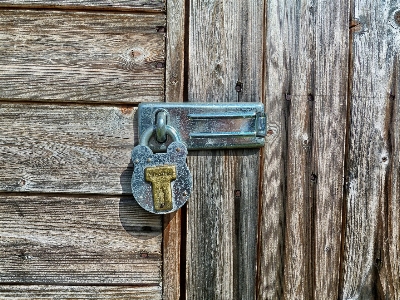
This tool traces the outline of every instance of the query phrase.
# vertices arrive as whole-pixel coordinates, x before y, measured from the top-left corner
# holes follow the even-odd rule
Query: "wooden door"
[[[201,0],[63,1],[10,0],[0,2],[0,299],[370,299],[400,299],[399,189],[398,78],[398,57],[400,25],[399,3],[395,1],[349,0],[330,1],[322,0]],[[139,207],[131,196],[130,181],[132,170],[130,152],[137,142],[136,113],[138,103],[157,101],[226,102],[264,102],[268,118],[266,146],[261,149],[194,151],[189,154],[188,163],[193,175],[193,192],[187,206],[163,218],[147,213]]]

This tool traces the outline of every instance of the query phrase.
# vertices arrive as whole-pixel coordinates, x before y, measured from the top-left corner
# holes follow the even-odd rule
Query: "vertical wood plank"
[[[189,161],[193,173],[194,191],[188,206],[187,265],[187,285],[186,298],[191,299],[251,299],[255,298],[256,258],[256,232],[258,216],[258,184],[259,152],[255,150],[239,150],[237,151],[203,151],[191,154]],[[191,1],[189,28],[189,76],[188,97],[190,101],[224,102],[229,101],[259,101],[262,97],[262,43],[263,1],[242,1],[233,3],[228,1],[196,1]]]
[[[397,126],[399,118],[398,89],[398,50],[400,45],[399,2],[395,1],[356,0],[352,9],[353,27],[354,32],[352,54],[352,91],[350,141],[347,177],[347,218],[342,295],[342,299],[399,299],[399,230],[398,226],[399,210],[398,201],[399,181],[398,130]]]
[[[185,28],[185,0],[167,0],[167,15],[166,66],[166,84],[165,91],[166,102],[184,102],[183,90],[184,86],[184,60]],[[181,298],[181,267],[182,219],[182,212],[180,210],[174,213],[164,216],[163,249],[163,300],[175,300]]]
[[[313,253],[314,259],[314,299],[338,299],[340,275],[342,230],[344,170],[347,118],[348,86],[349,29],[349,15],[350,9],[348,0],[331,1],[327,0],[319,0],[315,8],[316,12],[315,27],[315,89],[313,125],[312,156],[312,168],[310,176],[314,177],[312,191],[314,199],[314,249]]]
[[[343,177],[347,95],[348,19],[348,0],[332,3],[323,0],[267,1],[266,18],[266,64],[265,99],[269,122],[264,158],[262,194],[262,212],[260,228],[260,251],[258,297],[265,299],[336,299],[339,285],[343,189]]]
[[[287,102],[283,96],[288,92],[289,68],[286,54],[289,50],[287,46],[288,34],[288,21],[285,16],[286,6],[284,2],[271,0],[266,2],[265,20],[266,18],[265,39],[265,106],[268,117],[268,127],[265,147],[263,151],[264,165],[261,175],[262,179],[262,195],[259,235],[259,249],[257,299],[283,299],[284,280],[283,273],[284,260],[285,206],[286,192],[287,132]]]
[[[183,102],[184,76],[184,68],[185,18],[185,0],[167,0],[167,24],[166,55],[166,80],[165,78],[166,86],[165,88],[166,92],[166,102]]]
[[[237,232],[237,252],[235,273],[237,284],[235,284],[237,299],[255,299],[256,295],[257,261],[257,244],[259,208],[259,194],[260,150],[255,150],[244,149],[240,151],[236,151],[235,191],[240,191],[240,195],[235,194],[235,212],[238,217]],[[264,35],[264,0],[252,0],[248,1],[241,1],[240,23],[239,25],[242,30],[240,38],[241,54],[241,67],[239,77],[239,81],[243,86],[242,91],[238,93],[238,100],[242,102],[262,102],[263,94],[263,67],[264,43],[263,39]]]
[[[392,80],[394,94],[389,97],[390,104],[386,111],[389,116],[387,119],[393,119],[389,123],[389,129],[388,133],[390,152],[392,157],[389,164],[389,174],[387,184],[387,203],[381,211],[382,229],[382,258],[383,266],[380,274],[383,284],[383,293],[386,298],[400,299],[400,207],[400,177],[399,173],[400,151],[400,133],[398,129],[400,124],[400,106],[399,102],[400,94],[400,86],[397,82],[399,79],[399,58],[396,57],[394,72],[395,76]],[[400,32],[400,23],[397,23],[397,31],[397,37]],[[396,43],[399,45],[397,39]]]
[[[312,223],[312,201],[310,197],[310,174],[312,127],[312,106],[308,100],[308,95],[312,94],[314,86],[313,75],[314,67],[315,19],[312,1],[268,1],[267,21],[268,35],[275,39],[266,45],[267,49],[267,79],[266,83],[267,109],[270,116],[270,135],[266,149],[265,178],[264,194],[265,200],[263,213],[266,218],[272,214],[271,227],[263,225],[261,235],[265,236],[264,248],[261,249],[266,264],[277,263],[261,274],[260,282],[264,285],[266,296],[278,298],[283,289],[284,297],[288,299],[312,299],[312,277],[311,264],[312,258],[312,237],[311,233]],[[282,183],[283,175],[279,174],[283,168],[282,164],[286,165],[286,180]],[[281,231],[282,209],[284,203],[284,232]],[[288,147],[287,155],[282,162],[282,147]],[[281,252],[281,244],[284,240],[284,252],[281,257],[282,261],[277,261]],[[268,211],[268,207],[273,208],[272,213]],[[288,119],[284,120],[285,111]],[[288,133],[280,131],[280,127]]]

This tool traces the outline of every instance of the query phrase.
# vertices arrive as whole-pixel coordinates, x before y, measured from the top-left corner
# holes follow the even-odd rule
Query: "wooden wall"
[[[164,1],[51,1],[0,1],[0,190],[0,299],[160,299],[162,295],[162,219],[141,209],[131,195],[130,181],[132,170],[130,152],[137,141],[136,128],[137,103],[147,101],[165,101],[165,51],[166,5]]]

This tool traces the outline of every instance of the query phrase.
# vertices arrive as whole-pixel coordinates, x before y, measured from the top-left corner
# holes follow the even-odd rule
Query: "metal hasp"
[[[143,103],[139,105],[139,136],[141,141],[145,140],[150,148],[155,152],[165,151],[169,144],[178,137],[180,141],[186,145],[188,150],[216,149],[235,148],[254,148],[263,147],[265,142],[266,128],[267,119],[264,111],[264,107],[262,103]]]

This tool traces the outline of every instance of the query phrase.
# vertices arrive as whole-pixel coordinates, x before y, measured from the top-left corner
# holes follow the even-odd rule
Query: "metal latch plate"
[[[166,111],[166,123],[177,131],[181,142],[185,143],[189,150],[215,149],[228,148],[255,148],[264,146],[266,130],[266,116],[264,112],[264,107],[262,103],[194,103],[186,102],[184,103],[143,103],[139,105],[139,136],[143,135],[147,129],[155,126],[156,115],[161,111]],[[169,135],[167,139],[164,143],[159,143],[153,135],[149,140],[148,145],[154,152],[164,151],[173,140]]]

